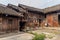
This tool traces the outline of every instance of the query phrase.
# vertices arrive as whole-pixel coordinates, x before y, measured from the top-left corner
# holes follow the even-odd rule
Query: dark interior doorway
[[[19,26],[19,31],[24,31],[26,22],[25,21],[21,21],[19,22],[20,28]]]
[[[60,26],[60,15],[58,15],[58,22]]]
[[[40,25],[42,20],[40,18],[39,21],[39,26],[42,26]]]

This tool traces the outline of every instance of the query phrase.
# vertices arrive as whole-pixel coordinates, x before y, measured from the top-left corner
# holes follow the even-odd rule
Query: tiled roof
[[[0,14],[5,14],[17,16],[23,16],[19,13],[18,13],[15,11],[11,9],[4,6],[1,6],[0,4]]]

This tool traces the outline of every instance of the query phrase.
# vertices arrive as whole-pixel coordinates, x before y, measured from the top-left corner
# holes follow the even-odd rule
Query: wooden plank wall
[[[3,25],[2,30],[2,31],[7,32],[19,31],[18,30],[18,19],[16,18],[3,18],[2,25]],[[12,19],[12,24],[9,24],[8,21],[10,19]]]

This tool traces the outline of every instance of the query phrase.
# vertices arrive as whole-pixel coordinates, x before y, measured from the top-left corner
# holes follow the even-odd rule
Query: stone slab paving
[[[58,35],[57,36],[55,40],[60,40],[60,34]]]
[[[0,40],[32,40],[32,39],[34,36],[33,35],[28,33],[23,33],[25,34],[21,34],[10,36],[2,38],[0,38]],[[57,36],[52,39],[45,38],[47,39],[44,40],[60,40],[60,36],[59,35]]]
[[[0,40],[33,40],[31,39],[35,36],[34,35],[27,33],[23,33],[21,34],[20,34],[9,36],[8,37],[0,38]],[[45,38],[47,39],[44,40],[60,40],[60,34],[57,34],[59,35],[55,35],[57,36],[52,39]],[[48,34],[48,33],[43,31],[37,30],[32,32],[36,32],[40,34],[42,32]]]
[[[24,32],[12,32],[10,33],[0,34],[0,38],[12,36],[20,34],[24,34]]]
[[[1,38],[0,39],[1,40],[31,40],[33,36],[32,34],[24,33],[25,34],[20,34],[12,36]]]

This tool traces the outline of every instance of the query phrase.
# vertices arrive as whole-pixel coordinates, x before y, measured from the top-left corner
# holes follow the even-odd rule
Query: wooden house
[[[28,6],[20,4],[17,6],[13,7],[13,5],[10,5],[10,9],[12,6],[12,10],[13,9],[16,11],[15,9],[19,10],[19,13],[22,13],[24,15],[23,19],[26,20],[27,20],[27,25],[31,27],[32,26],[37,26],[33,24],[35,24],[35,23],[42,27],[44,27],[42,26],[46,27],[44,26],[49,27],[47,26],[52,27],[59,27],[60,25],[60,5],[58,5],[50,7],[44,9],[40,9]],[[8,7],[9,7],[9,6],[8,5]]]
[[[55,5],[57,6],[54,6],[43,9],[44,14],[45,12],[46,17],[45,22],[46,20],[45,24],[48,24],[48,27],[59,27],[60,25],[60,5]]]
[[[37,8],[31,7],[24,5],[20,4],[17,6],[10,4],[9,3],[7,7],[10,8],[24,15],[23,19],[24,19],[25,22],[26,20],[26,25],[24,26],[29,27],[40,27],[43,20],[44,20],[44,16],[45,16],[42,11],[42,10]],[[19,11],[17,11],[17,10],[18,10]]]
[[[42,22],[45,18],[45,16],[43,12],[42,13],[42,9],[40,9],[28,6],[20,4],[19,3],[18,7],[22,8],[27,11],[28,12],[26,12],[28,16],[27,17],[28,23],[27,21],[28,28],[29,26],[32,27],[41,27]]]
[[[43,27],[59,27],[60,25],[60,5],[58,5],[50,7],[44,9],[40,9],[28,6],[20,4],[17,6],[10,4],[6,5],[8,6],[0,5],[0,32],[10,32],[17,31],[17,32],[21,29],[24,29],[28,27],[30,28]],[[19,24],[22,24],[21,21],[25,23],[24,28],[21,28],[21,25]]]
[[[20,27],[19,30],[22,30],[25,29],[25,27],[26,25],[25,25],[27,23],[27,11],[22,8],[19,7],[14,5],[10,4],[7,5],[7,7],[19,13],[21,13],[21,15],[23,15],[23,17],[20,18],[21,20],[20,22],[25,22],[23,23],[24,24],[20,23],[19,25],[20,25]],[[21,25],[23,25],[23,29]],[[24,23],[25,23],[25,24]],[[21,25],[20,24],[21,24]]]
[[[0,32],[10,32],[17,31],[18,33],[19,27],[19,22],[21,17],[22,17],[24,16],[20,14],[22,13],[19,13],[5,6],[0,5]]]

